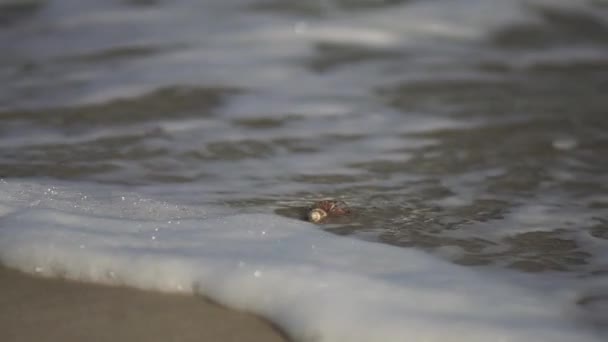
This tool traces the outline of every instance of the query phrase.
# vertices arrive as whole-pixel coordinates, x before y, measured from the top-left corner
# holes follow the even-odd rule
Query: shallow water
[[[186,208],[222,208],[241,213],[270,213],[298,219],[310,201],[323,197],[338,197],[352,205],[355,215],[320,228],[339,234],[404,247],[416,247],[455,263],[493,272],[511,270],[542,287],[548,283],[560,288],[605,282],[608,269],[608,118],[608,1],[512,0],[402,1],[334,0],[295,2],[277,0],[181,1],[5,1],[0,2],[0,109],[0,177],[14,185],[21,182],[45,189],[65,186],[77,192],[102,194],[98,208],[107,208],[126,193]],[[595,289],[579,300],[596,326],[606,331],[608,289]],[[53,192],[38,191],[40,201],[48,207]]]

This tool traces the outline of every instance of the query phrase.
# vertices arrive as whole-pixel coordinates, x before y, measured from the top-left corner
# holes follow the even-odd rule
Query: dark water
[[[0,2],[0,177],[64,184],[98,183],[177,203],[230,205],[243,211],[266,211],[297,218],[313,199],[336,196],[348,202],[356,213],[324,227],[329,230],[395,245],[422,247],[462,264],[499,266],[529,272],[565,272],[571,276],[603,279],[608,273],[608,3],[604,1],[385,1],[345,0],[300,2],[280,1],[56,1]],[[587,298],[584,305],[605,307],[606,292]]]

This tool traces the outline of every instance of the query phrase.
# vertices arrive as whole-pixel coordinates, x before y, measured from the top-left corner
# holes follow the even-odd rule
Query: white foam
[[[324,25],[326,26],[318,25],[320,26],[312,26],[305,29],[300,28],[296,29],[296,33],[302,38],[307,38],[313,40],[340,43],[357,44],[369,46],[380,47],[394,46],[401,40],[398,36],[388,32],[372,28]]]
[[[555,149],[560,150],[571,150],[577,147],[578,143],[576,139],[570,138],[563,138],[561,139],[556,139],[552,141],[552,145]]]
[[[546,204],[535,203],[522,204],[521,206],[511,209],[509,213],[504,214],[504,218],[500,220],[495,220],[488,222],[481,222],[467,227],[466,234],[494,241],[499,241],[506,237],[512,237],[519,234],[535,232],[552,232],[570,228],[581,227],[588,227],[594,225],[596,214],[587,210],[574,206],[569,207]],[[445,232],[445,234],[454,237],[462,237],[463,232],[457,231]]]
[[[460,266],[449,264],[416,250],[393,247],[331,235],[310,224],[273,215],[256,214],[197,217],[175,221],[166,219],[180,210],[158,213],[142,201],[131,207],[128,200],[114,199],[128,209],[141,211],[130,216],[123,210],[116,214],[115,204],[95,201],[93,213],[85,208],[90,198],[83,199],[82,193],[57,188],[39,193],[44,187],[0,182],[0,260],[6,265],[47,276],[61,276],[71,279],[108,284],[120,284],[153,290],[204,294],[227,306],[257,313],[276,323],[296,340],[307,341],[566,341],[600,341],[599,337],[576,323],[574,304],[562,298],[534,292]],[[43,207],[49,196],[54,196],[53,209]],[[141,218],[146,211],[155,213],[149,219]],[[30,205],[36,198],[41,199],[35,206]]]

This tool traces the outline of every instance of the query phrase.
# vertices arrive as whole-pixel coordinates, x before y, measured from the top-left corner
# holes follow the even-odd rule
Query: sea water
[[[599,337],[584,329],[583,312],[573,305],[583,292],[554,287],[543,293],[526,288],[521,280],[450,264],[417,250],[394,247],[332,235],[319,230],[312,224],[268,214],[227,214],[212,208],[188,209],[121,195],[120,199],[109,202],[61,188],[44,189],[37,185],[3,183],[0,194],[2,209],[0,237],[0,258],[6,265],[37,274],[105,284],[134,286],[143,289],[206,295],[227,306],[258,313],[279,325],[294,339],[305,341],[446,341],[525,341],[600,341]]]
[[[607,1],[513,0],[426,0],[412,1],[328,0],[297,2],[276,0],[180,1],[2,1],[0,10],[0,263],[39,275],[164,291],[203,294],[227,306],[257,313],[274,322],[296,340],[343,341],[489,341],[593,341],[605,339],[608,329],[608,163],[604,161],[608,151],[608,5]],[[326,197],[340,198],[352,205],[353,215],[320,227],[301,221],[302,213],[313,200]]]

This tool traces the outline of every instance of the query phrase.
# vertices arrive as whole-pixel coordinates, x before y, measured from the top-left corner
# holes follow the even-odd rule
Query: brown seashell
[[[314,203],[308,212],[308,218],[310,222],[318,223],[324,220],[328,217],[334,217],[346,215],[350,213],[350,210],[347,206],[345,202],[336,200],[323,200]]]

